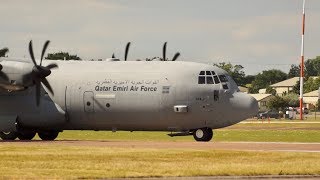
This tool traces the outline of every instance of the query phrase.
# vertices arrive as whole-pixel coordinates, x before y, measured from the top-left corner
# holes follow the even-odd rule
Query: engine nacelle
[[[25,61],[17,60],[9,60],[9,59],[0,62],[2,66],[2,70],[1,71],[6,74],[9,80],[8,81],[2,78],[0,78],[0,87],[4,89],[15,91],[18,90],[22,90],[29,86],[33,85],[31,71],[32,73],[33,64],[29,62]]]

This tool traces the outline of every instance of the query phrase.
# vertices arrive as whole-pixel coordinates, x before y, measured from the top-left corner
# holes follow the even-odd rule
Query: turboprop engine
[[[11,91],[17,91],[26,89],[28,87],[35,85],[36,87],[36,101],[38,106],[40,102],[40,95],[41,83],[46,87],[51,94],[54,94],[50,84],[49,83],[46,78],[48,76],[51,74],[51,69],[59,67],[54,63],[52,63],[46,66],[42,66],[42,61],[46,50],[50,42],[51,41],[46,41],[43,47],[40,62],[38,65],[36,62],[33,51],[32,42],[30,40],[29,47],[29,51],[32,62],[17,60],[8,59],[0,62],[0,88],[5,89]]]
[[[6,60],[1,62],[1,71],[2,75],[0,77],[0,87],[7,90],[12,91],[16,91],[23,90],[27,87],[33,85],[32,79],[30,78],[26,78],[26,77],[32,70],[33,66],[31,63],[22,61],[10,60]]]

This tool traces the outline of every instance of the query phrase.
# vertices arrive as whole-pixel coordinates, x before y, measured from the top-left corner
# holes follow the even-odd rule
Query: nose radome
[[[233,109],[239,113],[239,115],[241,114],[243,118],[248,118],[252,117],[258,113],[258,103],[256,99],[249,95],[244,93],[234,93],[233,96],[234,96],[231,100],[231,104],[233,107]]]
[[[258,101],[253,97],[247,94],[247,97],[248,95],[250,99],[249,102],[249,107],[250,105],[249,111],[251,111],[251,117],[252,117],[258,114],[259,109],[258,105]]]

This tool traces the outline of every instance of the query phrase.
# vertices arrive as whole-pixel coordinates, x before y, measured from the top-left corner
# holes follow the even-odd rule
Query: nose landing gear
[[[193,131],[193,136],[196,141],[207,142],[211,140],[213,136],[213,132],[211,128],[199,128],[201,129],[197,129]]]

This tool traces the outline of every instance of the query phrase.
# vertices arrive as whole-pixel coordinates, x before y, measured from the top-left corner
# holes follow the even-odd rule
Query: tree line
[[[269,70],[265,70],[260,73],[256,75],[246,75],[243,69],[245,68],[241,65],[234,65],[229,63],[221,62],[223,63],[213,64],[227,71],[233,78],[238,85],[247,87],[249,89],[249,93],[258,93],[260,89],[266,89],[266,93],[275,94],[275,90],[269,85],[271,85],[284,80],[289,79],[293,77],[300,77],[300,65],[292,65],[288,73],[286,73],[280,70],[274,69]],[[320,78],[314,78],[320,76],[320,56],[313,59],[309,59],[305,61],[305,65],[304,67],[305,73],[304,94],[318,89],[320,85]],[[298,81],[293,89],[293,93],[299,94],[300,87],[300,83]]]

